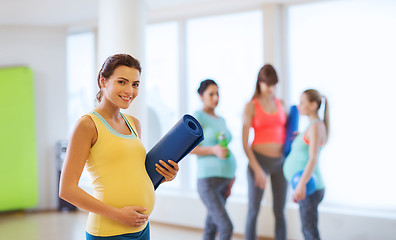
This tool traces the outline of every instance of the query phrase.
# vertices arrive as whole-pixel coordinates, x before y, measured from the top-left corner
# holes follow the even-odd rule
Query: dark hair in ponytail
[[[109,56],[104,63],[98,75],[97,81],[99,88],[99,90],[97,94],[96,93],[96,98],[97,102],[100,102],[102,98],[103,94],[101,87],[100,80],[101,77],[107,79],[113,74],[115,69],[120,66],[125,66],[136,69],[141,73],[142,68],[139,61],[128,54],[114,54],[116,55]]]
[[[214,80],[210,79],[206,79],[201,82],[199,87],[197,91],[200,96],[202,96],[207,88],[211,85],[215,85],[218,86],[216,82]]]
[[[330,127],[329,116],[329,105],[328,101],[326,97],[320,94],[320,92],[314,89],[308,89],[303,92],[304,95],[305,93],[308,98],[309,102],[316,102],[318,107],[317,108],[317,112],[323,103],[325,104],[324,109],[324,114],[323,121],[326,127],[326,131],[327,139],[328,139]],[[322,99],[324,100],[322,103]]]

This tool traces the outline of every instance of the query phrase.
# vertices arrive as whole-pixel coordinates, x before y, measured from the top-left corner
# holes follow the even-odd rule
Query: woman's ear
[[[314,102],[311,102],[311,110],[313,111],[317,111],[319,107],[317,102],[316,101],[312,101]]]
[[[106,82],[105,78],[101,76],[100,79],[100,84],[101,88],[105,88],[106,86]]]

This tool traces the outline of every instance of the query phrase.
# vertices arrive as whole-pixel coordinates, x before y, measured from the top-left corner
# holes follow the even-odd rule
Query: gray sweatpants
[[[198,179],[198,192],[201,198],[207,209],[207,215],[205,224],[204,235],[203,240],[214,240],[218,231],[219,233],[219,240],[230,240],[232,236],[233,230],[233,226],[230,218],[225,208],[226,200],[227,199],[226,194],[229,185],[232,180],[227,178],[211,177],[213,178],[206,178]]]
[[[283,157],[279,158],[273,158],[254,152],[256,159],[268,177],[270,174],[273,199],[273,211],[275,218],[275,240],[286,240],[286,224],[284,211],[287,191],[287,182],[283,174],[283,164],[284,160]],[[257,232],[256,227],[257,223],[257,219],[264,190],[261,189],[255,186],[254,174],[249,165],[248,170],[248,214],[246,223],[245,240],[257,240]]]
[[[315,191],[314,193],[308,196],[303,200],[298,202],[300,211],[300,216],[302,228],[303,235],[305,240],[320,240],[320,237],[318,227],[318,205],[323,199],[325,191],[324,189],[320,189]]]

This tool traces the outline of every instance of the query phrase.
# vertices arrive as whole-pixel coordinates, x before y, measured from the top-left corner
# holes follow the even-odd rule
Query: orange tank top
[[[253,145],[258,144],[273,143],[277,143],[284,144],[286,133],[285,125],[286,123],[286,115],[282,106],[282,105],[278,99],[275,99],[277,108],[276,112],[270,114],[265,111],[261,106],[256,98],[253,98],[252,100],[255,106],[255,114],[252,120],[252,126],[254,130],[255,136],[254,134],[254,139],[252,143]]]

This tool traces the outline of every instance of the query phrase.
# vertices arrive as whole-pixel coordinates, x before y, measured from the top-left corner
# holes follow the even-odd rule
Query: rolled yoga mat
[[[186,114],[177,122],[174,126],[147,154],[145,164],[147,172],[154,186],[154,189],[157,189],[161,182],[163,181],[164,177],[156,171],[155,163],[157,163],[161,165],[158,160],[162,160],[166,162],[169,160],[173,160],[174,162],[178,162],[182,159],[198,145],[204,138],[203,130],[199,122],[193,116]]]
[[[286,128],[286,137],[283,150],[283,154],[285,158],[287,157],[291,150],[292,141],[294,140],[295,136],[295,132],[299,131],[298,130],[299,120],[299,115],[298,111],[297,106],[293,105],[294,106],[291,106],[289,114],[287,121]]]

